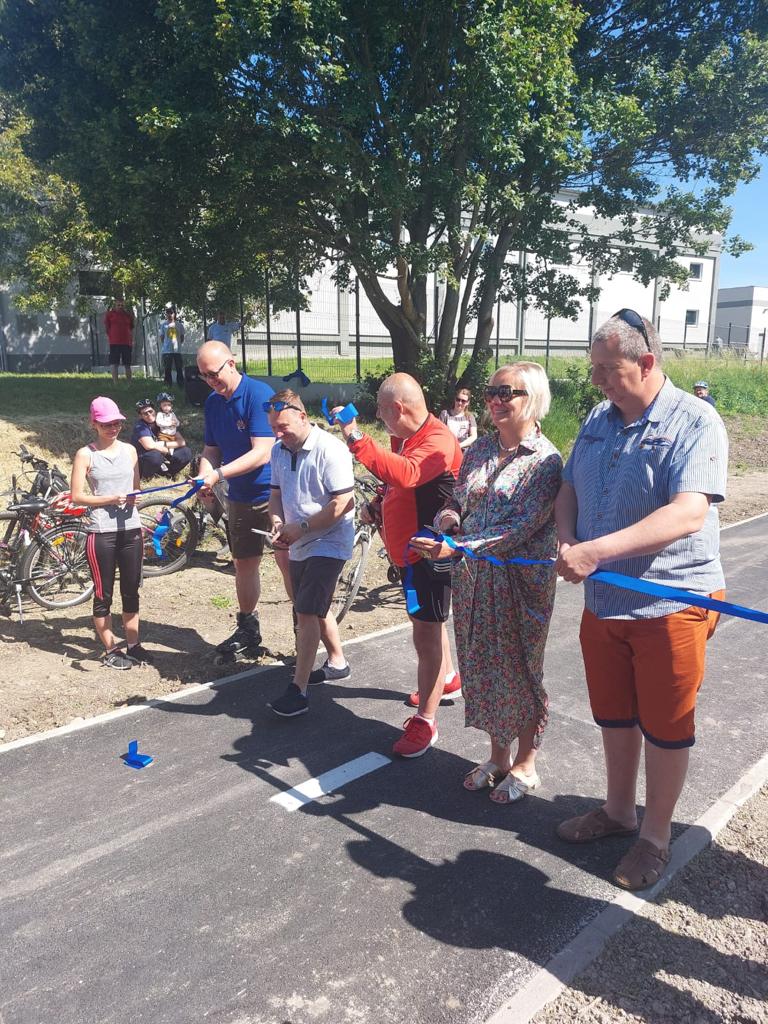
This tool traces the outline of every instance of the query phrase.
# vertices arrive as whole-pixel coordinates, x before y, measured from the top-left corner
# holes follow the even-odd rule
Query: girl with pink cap
[[[141,522],[135,504],[135,494],[140,488],[137,452],[133,445],[119,441],[119,434],[125,420],[116,403],[108,397],[96,397],[90,405],[90,418],[97,440],[78,450],[74,458],[71,485],[72,501],[90,508],[86,552],[94,586],[93,620],[96,632],[105,649],[103,662],[106,667],[125,670],[142,663],[151,663],[153,659],[139,644],[139,589],[142,577],[143,545]],[[116,569],[119,569],[123,619],[126,647],[123,651],[112,630],[111,607]]]

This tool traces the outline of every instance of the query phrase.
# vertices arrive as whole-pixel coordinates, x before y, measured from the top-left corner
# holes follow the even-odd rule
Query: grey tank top
[[[126,494],[134,490],[133,477],[133,446],[120,441],[114,453],[108,454],[89,445],[90,464],[86,477],[92,492],[95,496],[114,494]],[[100,533],[109,533],[141,528],[141,522],[137,508],[120,508],[116,505],[91,508],[87,527],[89,532]]]

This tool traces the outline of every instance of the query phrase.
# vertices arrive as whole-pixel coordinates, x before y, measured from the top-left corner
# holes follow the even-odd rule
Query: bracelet
[[[219,482],[222,482],[224,478],[223,476],[223,472],[221,467],[218,467],[216,471],[218,476]]]

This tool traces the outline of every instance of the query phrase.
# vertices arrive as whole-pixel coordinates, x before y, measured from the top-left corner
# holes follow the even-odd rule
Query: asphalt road
[[[406,629],[350,646],[353,679],[314,693],[309,716],[276,721],[264,704],[283,690],[287,670],[280,668],[0,755],[0,1024],[106,1024],[114,1021],[159,1024],[411,1024],[481,1024],[616,895],[609,874],[629,841],[615,840],[592,847],[568,847],[553,836],[557,821],[595,805],[603,790],[599,733],[588,711],[577,639],[582,589],[560,584],[545,673],[553,714],[539,761],[544,787],[510,809],[461,788],[463,774],[487,753],[481,733],[464,729],[461,702],[441,710],[439,745],[417,761],[387,760],[407,711],[401,700],[414,683],[414,662]],[[768,711],[767,626],[725,618],[711,643],[690,777],[678,810],[678,834],[764,754]],[[766,609],[766,517],[722,534],[730,597],[740,603]],[[364,764],[374,769],[325,795],[272,798],[371,753]],[[141,771],[130,770],[119,759],[134,737],[156,761]]]

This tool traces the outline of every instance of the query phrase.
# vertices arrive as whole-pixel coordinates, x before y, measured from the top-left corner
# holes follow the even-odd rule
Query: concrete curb
[[[527,1024],[536,1014],[559,996],[563,990],[599,956],[608,940],[635,917],[647,915],[653,908],[655,899],[690,861],[710,844],[725,827],[743,804],[753,796],[768,780],[768,754],[766,754],[690,826],[685,831],[672,846],[669,869],[656,885],[640,894],[622,892],[565,947],[542,968],[510,999],[483,1024]]]

